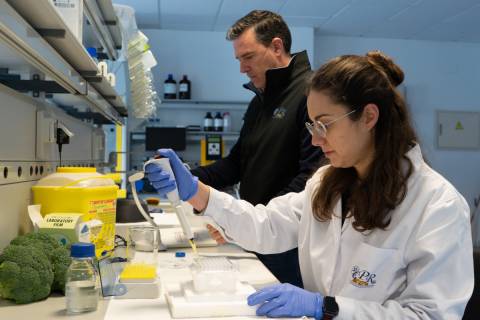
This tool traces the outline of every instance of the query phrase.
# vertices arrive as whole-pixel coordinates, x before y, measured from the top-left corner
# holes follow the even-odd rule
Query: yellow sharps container
[[[49,213],[79,213],[83,214],[83,220],[88,221],[96,219],[102,222],[102,226],[98,234],[93,235],[91,239],[96,248],[96,254],[98,258],[108,255],[114,248],[116,209],[116,203],[118,187],[112,179],[105,175],[97,173],[95,168],[65,167],[58,167],[56,173],[51,174],[41,179],[36,185],[32,187],[34,204],[40,204],[42,217]]]

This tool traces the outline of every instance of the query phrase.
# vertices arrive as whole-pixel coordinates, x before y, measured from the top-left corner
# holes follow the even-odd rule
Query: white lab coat
[[[474,284],[472,246],[469,217],[469,208],[465,200],[450,183],[426,164],[423,160],[419,146],[415,146],[407,154],[414,164],[414,171],[408,182],[407,196],[392,213],[391,222],[387,229],[361,233],[352,228],[352,218],[346,219],[342,227],[341,218],[341,199],[335,206],[335,216],[327,222],[319,222],[312,214],[311,202],[313,191],[321,180],[325,167],[319,169],[307,183],[305,191],[298,193],[290,193],[271,200],[267,206],[261,205],[253,206],[247,202],[235,199],[227,194],[211,189],[209,202],[204,214],[212,217],[230,238],[245,249],[261,253],[280,253],[298,246],[301,272],[305,289],[326,295],[335,296],[340,310],[337,319],[461,319],[466,305],[472,293]]]

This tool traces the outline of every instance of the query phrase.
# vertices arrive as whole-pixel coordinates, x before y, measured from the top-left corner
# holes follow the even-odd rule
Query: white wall
[[[448,150],[439,150],[436,146],[435,128],[436,110],[480,111],[479,93],[480,89],[480,44],[402,40],[315,36],[315,67],[319,66],[331,58],[343,54],[364,54],[371,49],[379,49],[391,56],[402,67],[406,76],[404,81],[407,99],[422,145],[422,149],[432,167],[438,171],[454,184],[465,197],[473,208],[473,199],[480,194],[480,150],[471,151],[463,150],[456,151]]]

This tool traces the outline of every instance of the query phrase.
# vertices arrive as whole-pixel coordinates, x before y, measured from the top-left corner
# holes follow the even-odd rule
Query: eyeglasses
[[[325,124],[321,121],[317,120],[312,123],[306,122],[305,125],[307,129],[312,136],[317,135],[320,137],[325,138],[327,133],[327,128],[332,124],[348,116],[356,111],[356,109],[353,110],[329,122]]]

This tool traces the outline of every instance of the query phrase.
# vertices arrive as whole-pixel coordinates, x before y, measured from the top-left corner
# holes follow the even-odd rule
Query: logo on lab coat
[[[287,110],[288,109],[286,109],[282,107],[279,107],[274,110],[272,118],[275,119],[281,119],[285,118]]]
[[[351,284],[357,287],[362,288],[366,288],[375,286],[376,282],[375,277],[376,279],[376,274],[374,273],[368,272],[370,271],[360,269],[358,266],[353,266],[352,271],[352,277]]]

